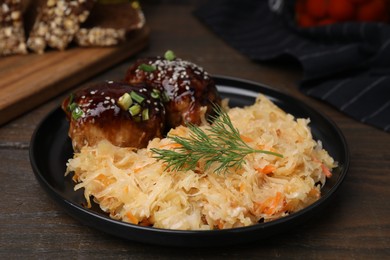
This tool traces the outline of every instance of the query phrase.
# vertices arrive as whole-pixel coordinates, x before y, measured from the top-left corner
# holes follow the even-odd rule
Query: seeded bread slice
[[[85,23],[82,27],[76,34],[75,41],[78,45],[86,47],[101,46],[111,46],[116,45],[126,40],[133,30],[141,29],[145,24],[145,17],[137,0],[125,3],[115,3],[111,4],[97,3],[93,8],[90,15]]]
[[[37,53],[43,53],[47,46],[60,50],[65,50],[74,37],[80,27],[80,24],[86,21],[95,2],[95,0],[47,0],[43,1],[37,1],[38,7],[34,25],[31,31],[27,42],[28,48]]]
[[[25,42],[24,27],[23,22],[21,0],[4,0],[0,2],[0,55],[22,54],[26,54],[27,50]]]

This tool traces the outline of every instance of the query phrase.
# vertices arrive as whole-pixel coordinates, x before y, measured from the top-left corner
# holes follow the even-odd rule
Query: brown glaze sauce
[[[158,57],[144,59],[138,60],[135,64],[128,69],[125,79],[126,82],[135,83],[143,82],[166,93],[169,98],[169,102],[165,104],[167,110],[168,126],[174,127],[187,122],[197,124],[201,124],[201,107],[207,106],[206,117],[213,113],[212,104],[220,105],[221,100],[213,80],[203,68],[193,63],[176,58],[173,61]],[[145,71],[139,68],[142,63],[154,67],[155,71]]]
[[[165,126],[165,109],[160,98],[151,97],[152,89],[144,84],[131,84],[120,82],[107,81],[77,92],[71,97],[66,98],[62,104],[62,108],[66,113],[67,117],[70,122],[69,135],[72,140],[74,148],[78,150],[85,145],[93,145],[103,138],[118,146],[142,148],[146,146],[149,140],[155,137],[163,137]],[[132,92],[133,91],[145,98],[140,105],[142,110],[147,108],[148,114],[148,120],[143,120],[140,113],[136,116],[132,116],[128,110],[123,110],[118,104],[118,100],[123,94]],[[82,115],[78,119],[73,118],[70,109],[71,103],[75,103],[82,112]]]

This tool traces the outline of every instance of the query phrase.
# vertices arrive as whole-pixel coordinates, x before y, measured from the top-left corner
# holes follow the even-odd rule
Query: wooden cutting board
[[[119,46],[107,48],[86,48],[74,47],[64,51],[49,51],[44,54],[38,54],[18,55],[6,57],[0,57],[0,125],[1,125],[68,89],[75,86],[90,77],[118,63],[140,51],[147,45],[149,33],[149,29],[145,27],[137,31],[134,31],[132,37],[127,41]]]

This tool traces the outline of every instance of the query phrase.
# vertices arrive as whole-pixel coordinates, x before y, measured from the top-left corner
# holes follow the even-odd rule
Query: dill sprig
[[[263,153],[273,155],[279,157],[284,157],[281,154],[265,150],[260,150],[252,148],[242,139],[238,129],[234,127],[227,113],[222,110],[220,106],[213,106],[216,114],[213,118],[213,124],[209,127],[207,132],[198,126],[191,124],[186,124],[190,131],[189,137],[169,136],[167,137],[179,145],[172,150],[152,148],[151,150],[155,153],[154,157],[167,163],[167,168],[175,171],[182,170],[194,170],[198,162],[203,159],[205,163],[205,170],[209,169],[215,162],[218,166],[215,170],[216,173],[224,172],[233,167],[237,169],[242,167],[246,155],[254,153]]]

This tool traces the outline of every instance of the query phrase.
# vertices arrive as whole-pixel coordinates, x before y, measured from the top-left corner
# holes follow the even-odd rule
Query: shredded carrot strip
[[[137,218],[130,212],[127,212],[126,215],[129,221],[133,224],[138,224],[139,222]]]
[[[242,192],[245,190],[245,184],[244,183],[240,183],[239,187],[239,191]]]
[[[241,139],[245,142],[253,142],[253,139],[249,137],[244,135],[240,135]]]
[[[276,196],[275,197],[272,202],[272,203],[266,212],[266,214],[271,214],[275,213],[276,209],[276,207],[280,204],[281,200],[281,196],[282,197],[280,192],[277,192]]]
[[[321,164],[321,168],[326,177],[328,178],[332,177],[332,174],[328,167],[317,158],[314,156],[312,156],[313,161],[317,162]]]
[[[267,165],[263,168],[255,168],[259,173],[268,174],[269,174],[275,171],[276,169],[277,168],[273,165],[269,164]]]
[[[182,145],[177,143],[171,143],[167,144],[160,146],[160,148],[178,148],[182,147]]]
[[[332,174],[328,167],[323,163],[321,163],[321,166],[322,170],[327,178],[333,177],[332,176]]]
[[[260,209],[259,207],[260,212],[265,213],[263,214],[271,215],[277,212],[277,207],[281,204],[282,200],[282,196],[281,192],[277,192],[275,197],[271,197],[267,199],[262,203],[260,205]]]

